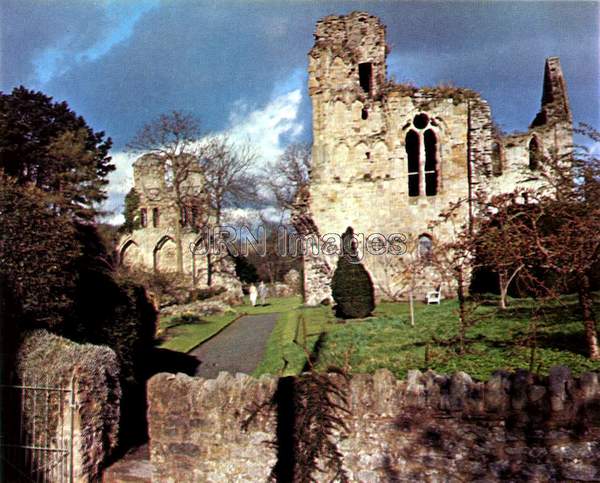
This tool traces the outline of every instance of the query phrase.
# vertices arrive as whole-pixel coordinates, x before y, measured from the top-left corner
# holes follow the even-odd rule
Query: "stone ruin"
[[[312,100],[313,122],[313,162],[310,184],[298,197],[293,222],[301,237],[313,239],[317,248],[327,233],[340,235],[350,226],[356,234],[381,234],[385,237],[397,233],[407,234],[418,251],[431,249],[432,241],[442,241],[451,236],[451,227],[441,226],[434,232],[429,226],[451,202],[471,198],[476,191],[489,195],[541,187],[539,174],[543,158],[550,155],[561,156],[568,154],[572,146],[572,120],[564,77],[557,56],[546,59],[541,108],[526,132],[503,136],[495,129],[489,105],[479,94],[467,89],[445,86],[421,88],[391,82],[386,75],[386,59],[389,49],[386,43],[386,28],[377,17],[364,12],[354,12],[345,16],[328,16],[317,23],[314,45],[309,54],[309,93]],[[338,257],[319,250],[304,250],[304,279],[306,302],[311,305],[331,300],[330,282]],[[389,257],[365,253],[363,263],[374,281],[376,295],[385,297],[384,287],[390,283],[402,286],[403,280],[389,280]],[[431,290],[436,283],[432,274],[421,274],[423,290]],[[469,218],[470,207],[464,205],[462,214],[466,223]]]
[[[205,244],[209,235],[202,227],[211,227],[212,217],[204,192],[204,179],[201,171],[191,171],[182,183],[183,199],[187,205],[181,209],[177,204],[172,185],[169,181],[165,168],[165,162],[156,155],[146,154],[134,161],[134,187],[140,198],[138,212],[135,219],[137,228],[131,233],[123,236],[120,241],[118,251],[120,264],[149,272],[173,274],[177,272],[176,234],[179,230],[182,242],[183,276],[190,287],[205,288],[209,286],[208,257],[212,257],[212,265],[210,285],[224,287],[235,300],[242,300],[241,284],[236,275],[233,260],[217,243]]]

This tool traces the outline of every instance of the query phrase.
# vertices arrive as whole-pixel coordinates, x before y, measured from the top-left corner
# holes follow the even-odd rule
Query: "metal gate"
[[[0,456],[4,480],[10,482],[73,482],[73,429],[75,406],[75,395],[73,381],[66,387],[54,385],[47,379],[22,380],[19,384],[0,386],[2,422],[0,429]]]

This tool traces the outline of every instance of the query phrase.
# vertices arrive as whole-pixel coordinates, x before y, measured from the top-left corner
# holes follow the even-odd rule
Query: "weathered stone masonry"
[[[396,380],[388,370],[381,370],[372,375],[354,375],[349,385],[351,415],[345,418],[350,433],[335,439],[351,481],[374,482],[405,481],[530,481],[539,482],[572,480],[593,481],[600,479],[600,394],[599,373],[588,373],[574,379],[567,368],[555,367],[548,377],[538,377],[525,371],[495,374],[488,382],[475,382],[465,373],[444,376],[429,372],[410,371],[407,380]],[[243,374],[231,375],[222,372],[217,379],[209,380],[179,375],[160,374],[151,379],[148,386],[150,446],[155,482],[265,482],[277,460],[276,450],[268,444],[276,437],[277,414],[275,409],[260,412],[245,431],[241,427],[256,406],[272,400],[280,380],[272,377],[252,378]],[[318,481],[330,481],[331,475],[319,474]]]
[[[241,296],[241,285],[235,274],[235,270],[232,260],[214,243],[208,251],[205,243],[207,238],[203,230],[199,231],[198,226],[207,227],[214,223],[204,192],[204,178],[202,172],[191,170],[182,184],[182,199],[191,201],[185,209],[178,208],[172,186],[167,179],[164,160],[154,154],[147,154],[138,158],[134,163],[134,187],[140,198],[140,204],[136,218],[138,226],[131,234],[124,235],[119,243],[119,254],[120,262],[127,266],[151,272],[173,273],[177,271],[176,242],[176,229],[179,222],[182,245],[183,275],[193,285],[199,287],[208,286],[208,255],[212,255],[211,276],[211,284],[225,287]]]
[[[489,105],[476,92],[455,87],[421,88],[395,84],[387,80],[385,26],[375,17],[363,12],[354,12],[346,16],[329,16],[317,23],[314,45],[309,54],[309,88],[313,109],[313,164],[309,188],[301,194],[293,221],[300,233],[321,236],[331,233],[342,234],[350,225],[355,233],[372,234],[406,233],[415,239],[423,235],[442,241],[450,236],[450,228],[442,226],[433,234],[427,226],[452,202],[468,198],[476,191],[491,194],[513,191],[516,187],[533,188],[540,186],[535,169],[530,169],[531,150],[547,156],[555,151],[560,155],[568,153],[572,143],[571,117],[565,83],[558,58],[546,59],[541,110],[527,132],[503,137],[495,132]],[[305,259],[305,291],[308,305],[331,299],[330,280],[337,256],[309,254]],[[381,295],[382,271],[381,260],[365,253],[364,264],[374,281],[377,295]],[[468,219],[468,208],[464,209],[464,218]]]

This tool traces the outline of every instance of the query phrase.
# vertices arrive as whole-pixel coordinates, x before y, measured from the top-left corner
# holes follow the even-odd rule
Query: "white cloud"
[[[124,198],[133,185],[133,169],[132,164],[136,157],[130,153],[122,152],[111,153],[113,162],[117,169],[108,175],[109,183],[107,191],[108,199],[101,208],[108,212],[103,221],[112,224],[118,225],[123,223],[124,219],[122,213],[124,205]]]
[[[255,150],[262,164],[272,161],[282,154],[285,148],[282,144],[281,137],[285,135],[288,139],[296,139],[303,131],[304,125],[297,119],[302,98],[301,90],[299,88],[275,97],[263,108],[250,111],[245,103],[237,102],[229,116],[229,128],[223,132],[233,140],[242,143],[249,143]]]
[[[276,96],[262,108],[250,110],[247,104],[240,101],[235,104],[229,116],[229,127],[220,134],[227,135],[233,142],[250,144],[256,153],[258,162],[257,169],[274,160],[281,155],[286,147],[283,143],[283,135],[288,141],[298,138],[305,128],[298,118],[302,95],[299,87],[283,94]],[[120,224],[124,221],[122,213],[125,196],[133,185],[133,173],[132,164],[135,159],[133,155],[123,152],[112,153],[113,162],[116,166],[116,170],[109,175],[108,198],[102,209],[111,212],[103,219],[110,224]]]

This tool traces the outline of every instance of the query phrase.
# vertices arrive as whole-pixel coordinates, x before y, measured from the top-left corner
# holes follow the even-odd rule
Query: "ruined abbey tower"
[[[419,88],[389,82],[386,72],[387,51],[385,27],[378,18],[363,12],[354,12],[346,16],[328,16],[317,23],[314,45],[309,54],[309,89],[313,111],[313,163],[310,186],[300,195],[293,221],[300,234],[323,236],[330,233],[341,234],[350,226],[357,235],[404,233],[417,242],[414,246],[431,246],[431,242],[451,235],[442,226],[433,234],[429,226],[450,203],[469,198],[477,190],[492,194],[540,186],[536,174],[545,155],[568,153],[572,143],[572,122],[565,83],[558,58],[546,59],[541,107],[527,131],[502,137],[495,131],[489,105],[474,91],[453,87]],[[337,262],[337,255],[305,253],[305,290],[307,304],[316,304],[331,298],[330,281]],[[385,257],[363,253],[363,262],[374,282],[376,293],[383,295],[383,283],[389,283]],[[431,291],[433,282],[423,273],[423,288]],[[464,220],[469,219],[469,207],[464,205]]]
[[[182,194],[177,198],[174,194],[173,184],[165,169],[165,162],[156,155],[144,154],[133,163],[134,187],[139,196],[139,206],[135,218],[136,226],[132,233],[122,236],[119,245],[119,253],[120,263],[129,267],[157,273],[174,273],[178,270],[176,241],[180,235],[184,279],[196,287],[219,286],[240,291],[240,282],[236,277],[233,263],[229,256],[219,252],[219,246],[211,246],[210,251],[205,243],[207,233],[201,229],[212,222],[209,208],[204,192],[204,177],[200,171],[190,170],[180,187]]]
[[[126,265],[156,272],[173,272],[177,270],[176,252],[177,206],[166,176],[164,162],[155,155],[147,154],[138,158],[133,164],[134,180],[134,187],[140,199],[136,221],[136,229],[121,241],[120,254],[121,262]],[[207,209],[194,204],[194,212],[190,209],[181,209],[179,230],[182,238],[182,252],[185,274],[200,273],[205,264],[203,257],[193,257],[190,248],[198,237],[194,227],[197,217],[201,216]],[[203,181],[201,173],[191,172],[184,183],[184,188],[193,199],[202,192]]]

